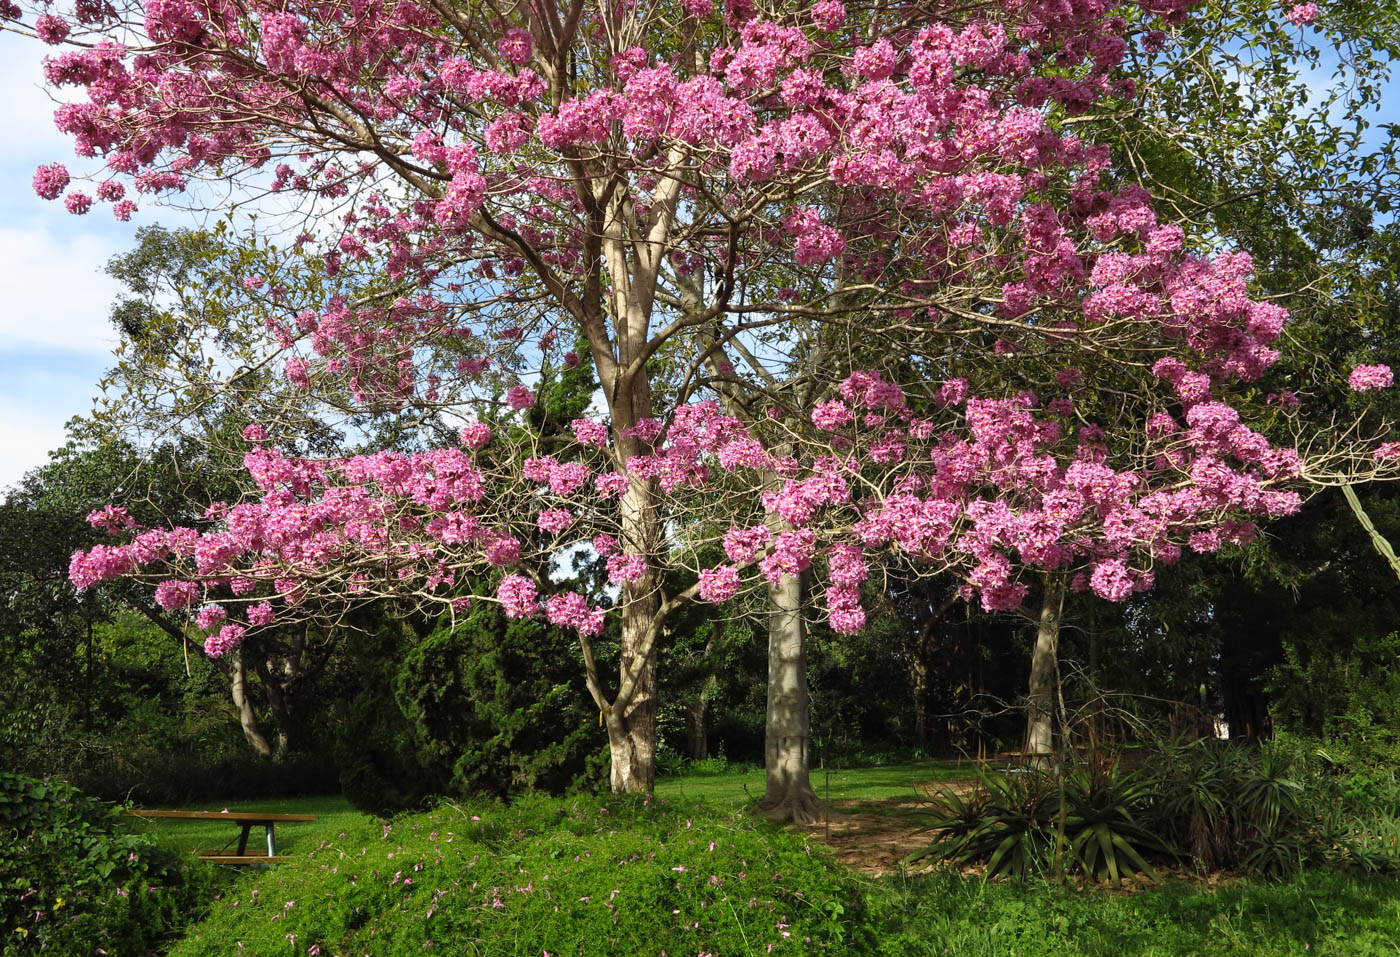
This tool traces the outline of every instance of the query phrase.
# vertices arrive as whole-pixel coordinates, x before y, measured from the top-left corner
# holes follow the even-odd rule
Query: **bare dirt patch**
[[[912,796],[879,800],[833,801],[830,820],[799,828],[803,833],[831,847],[839,861],[857,871],[872,876],[883,876],[897,871],[903,859],[931,843],[933,835],[927,831],[926,813],[930,808],[929,798]],[[963,781],[937,781],[919,789],[928,795],[944,792],[965,793],[971,790],[976,781],[970,779]]]

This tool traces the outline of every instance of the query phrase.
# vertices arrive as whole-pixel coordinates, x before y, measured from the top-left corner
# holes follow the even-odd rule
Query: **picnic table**
[[[128,815],[145,819],[212,820],[229,821],[241,827],[236,852],[229,854],[229,845],[233,843],[232,837],[221,849],[200,849],[195,852],[204,860],[214,863],[238,866],[252,864],[269,864],[287,859],[276,854],[275,826],[280,823],[316,821],[316,815],[260,812],[157,810],[136,810],[127,811]],[[260,825],[266,830],[266,855],[246,852],[250,831]]]

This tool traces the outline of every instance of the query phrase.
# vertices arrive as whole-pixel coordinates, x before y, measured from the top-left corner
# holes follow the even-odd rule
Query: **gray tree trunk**
[[[1063,607],[1063,583],[1058,577],[1048,575],[1044,578],[1042,603],[1032,661],[1028,693],[1026,752],[1032,764],[1037,767],[1048,768],[1054,766],[1054,697],[1057,669],[1057,659],[1061,612]]]
[[[769,587],[769,663],[765,737],[766,790],[759,809],[770,818],[804,824],[815,823],[826,809],[811,787],[809,772],[810,721],[806,652],[806,630],[802,612],[804,577],[785,577],[778,585]]]

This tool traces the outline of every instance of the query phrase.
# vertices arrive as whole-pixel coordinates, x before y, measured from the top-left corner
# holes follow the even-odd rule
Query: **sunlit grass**
[[[813,769],[810,779],[818,796],[849,809],[883,810],[882,805],[893,800],[916,800],[924,798],[927,784],[973,776],[973,766],[967,762],[939,761],[917,761],[878,767]],[[765,777],[761,768],[706,775],[681,775],[659,778],[655,789],[658,796],[673,800],[704,801],[727,808],[738,808],[755,803],[764,795]]]

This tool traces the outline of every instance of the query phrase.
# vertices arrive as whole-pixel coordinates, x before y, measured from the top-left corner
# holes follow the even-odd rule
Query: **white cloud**
[[[46,463],[50,451],[62,445],[65,440],[64,422],[71,417],[72,412],[65,414],[57,410],[0,398],[0,449],[6,450],[0,457],[0,497],[4,496],[4,491],[17,483],[24,473]]]
[[[109,354],[117,340],[106,316],[121,285],[100,271],[105,262],[122,248],[96,236],[70,231],[58,236],[43,230],[0,227],[0,290],[4,290],[4,301],[0,308],[0,352],[39,346],[86,354]]]

